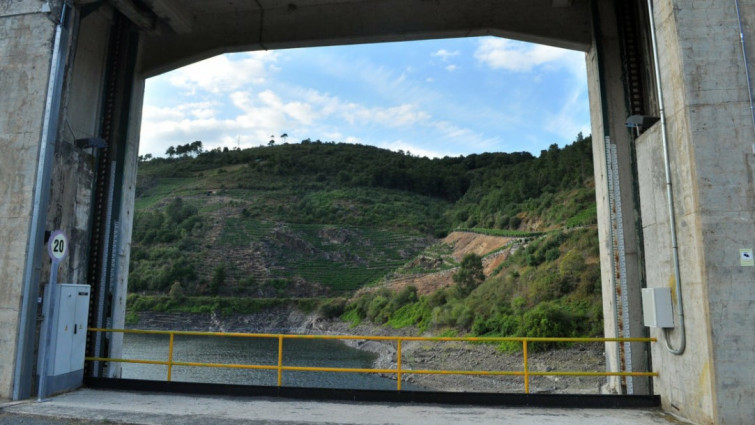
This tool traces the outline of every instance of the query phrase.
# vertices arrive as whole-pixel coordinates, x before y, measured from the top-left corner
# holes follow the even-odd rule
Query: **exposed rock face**
[[[171,313],[149,312],[138,312],[138,322],[130,327],[134,329],[151,330],[164,330],[222,332],[275,333],[306,333],[307,329],[312,327],[315,316],[306,314],[294,309],[282,307],[251,314],[237,314],[230,316],[222,316],[215,313]]]

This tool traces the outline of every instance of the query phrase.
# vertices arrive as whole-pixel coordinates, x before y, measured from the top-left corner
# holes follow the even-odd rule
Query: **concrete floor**
[[[452,424],[456,425],[481,424],[590,425],[594,424],[633,425],[677,424],[682,423],[658,410],[636,409],[555,409],[455,406],[423,404],[359,403],[341,402],[319,402],[282,399],[178,395],[170,394],[84,389],[58,396],[41,403],[33,401],[0,404],[0,424],[17,424],[40,425],[67,424],[97,425],[101,424],[180,425],[297,424],[353,424],[366,425],[401,424],[424,425]]]

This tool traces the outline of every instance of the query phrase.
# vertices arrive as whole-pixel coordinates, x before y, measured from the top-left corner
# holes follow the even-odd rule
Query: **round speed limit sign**
[[[68,250],[68,242],[66,237],[62,230],[57,230],[51,234],[48,244],[48,252],[53,262],[58,262],[64,258],[67,254]]]

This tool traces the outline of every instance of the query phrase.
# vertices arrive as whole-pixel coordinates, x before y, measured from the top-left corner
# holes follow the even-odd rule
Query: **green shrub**
[[[337,299],[332,299],[325,302],[320,305],[317,310],[319,316],[328,319],[339,317],[343,315],[348,301],[344,298],[335,298]]]
[[[125,325],[130,326],[131,326],[135,325],[139,323],[139,317],[137,313],[133,311],[130,311],[126,313],[125,318]]]
[[[361,323],[364,318],[363,316],[361,317],[356,309],[350,309],[345,312],[340,318],[345,321],[350,322],[352,328]]]
[[[571,337],[578,334],[579,322],[574,316],[557,304],[550,302],[544,302],[524,314],[519,328],[521,336],[532,337]],[[541,351],[558,347],[558,343],[549,343],[540,342],[531,344],[533,351]]]
[[[462,297],[468,295],[486,278],[483,272],[482,259],[478,254],[471,253],[464,256],[462,260],[460,268],[453,276],[453,280],[457,285],[459,293]]]
[[[388,320],[389,316],[383,309],[389,304],[389,299],[382,295],[377,295],[371,300],[367,309],[367,318],[374,323],[379,324],[383,324]]]
[[[422,331],[426,330],[430,323],[432,311],[426,302],[419,301],[414,303],[405,305],[394,312],[387,324],[396,329],[402,328],[415,325]]]

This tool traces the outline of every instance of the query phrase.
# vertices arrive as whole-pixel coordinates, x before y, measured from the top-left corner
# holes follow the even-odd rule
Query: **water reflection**
[[[278,338],[240,338],[175,335],[174,346],[174,361],[212,363],[261,365],[277,366]],[[287,366],[333,367],[346,368],[371,368],[376,358],[375,354],[349,347],[338,341],[328,340],[306,340],[288,339],[283,342],[283,364]],[[283,371],[283,385],[293,387],[337,388],[346,389],[396,390],[396,381],[375,374],[353,373],[331,373]],[[172,371],[172,381],[273,386],[277,385],[277,371],[173,366]],[[124,358],[166,361],[168,357],[169,335],[124,334]],[[123,378],[165,381],[167,374],[167,366],[123,363]],[[402,383],[402,390],[423,390],[419,386]]]

